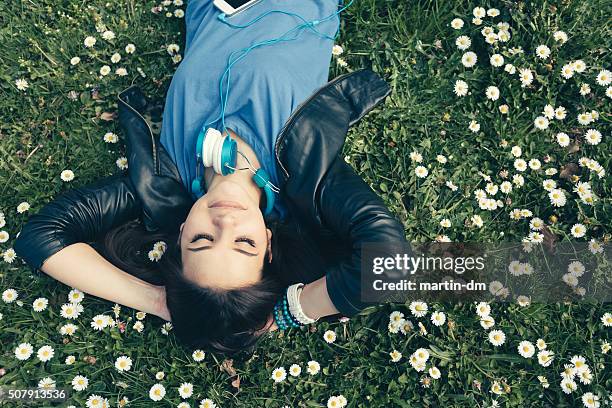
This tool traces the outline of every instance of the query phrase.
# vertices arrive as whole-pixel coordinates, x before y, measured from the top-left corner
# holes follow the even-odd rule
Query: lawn
[[[611,404],[610,304],[509,302],[487,305],[430,303],[424,316],[408,304],[387,304],[369,308],[354,318],[271,334],[253,354],[232,359],[182,348],[163,320],[81,294],[41,273],[34,274],[11,250],[16,235],[29,216],[62,192],[126,170],[124,139],[115,116],[117,93],[134,83],[160,105],[184,49],[184,2],[26,0],[0,3],[0,253],[0,385],[15,388],[45,386],[70,389],[70,399],[60,406],[98,407],[107,399],[111,406],[148,407],[362,407],[596,407]],[[329,78],[366,67],[387,79],[393,90],[385,102],[349,131],[344,156],[404,223],[407,237],[414,242],[439,241],[533,241],[586,243],[595,255],[609,258],[612,218],[610,171],[611,103],[610,4],[602,0],[518,1],[358,0],[345,11]],[[62,317],[62,305],[69,303],[69,293],[76,296],[84,310],[75,321]],[[105,314],[98,331],[90,323]],[[161,402],[151,393],[163,389]]]

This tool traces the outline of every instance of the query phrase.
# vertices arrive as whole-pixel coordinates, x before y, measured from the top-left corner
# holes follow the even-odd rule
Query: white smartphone
[[[243,11],[257,3],[262,0],[214,0],[213,4],[219,9],[227,16],[231,16]]]

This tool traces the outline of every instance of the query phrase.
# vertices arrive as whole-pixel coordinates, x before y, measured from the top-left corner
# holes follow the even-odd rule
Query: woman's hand
[[[154,314],[167,321],[171,321],[170,313],[167,307],[166,296],[166,291],[165,286],[156,286],[157,296],[154,304],[155,310]]]

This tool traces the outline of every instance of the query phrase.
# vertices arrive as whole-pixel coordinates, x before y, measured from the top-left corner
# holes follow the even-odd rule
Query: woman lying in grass
[[[302,21],[291,16],[268,17],[268,22],[237,30],[217,18],[219,13],[209,1],[195,0],[188,3],[185,55],[167,91],[160,141],[155,139],[143,115],[150,105],[138,87],[130,87],[118,94],[119,117],[128,151],[128,175],[108,177],[90,185],[68,191],[46,205],[23,228],[15,244],[16,251],[33,268],[41,270],[60,281],[84,292],[171,320],[178,337],[188,346],[231,353],[250,348],[265,330],[305,326],[327,316],[353,316],[367,306],[360,298],[361,245],[365,242],[404,242],[404,229],[364,181],[340,157],[347,130],[390,94],[388,85],[372,71],[363,70],[344,75],[326,83],[334,35],[338,28],[338,18],[321,21],[317,28],[325,37],[307,29],[295,40],[257,48],[232,68],[231,88],[225,110],[224,129],[235,140],[239,153],[232,173],[223,176],[216,167],[203,167],[195,157],[202,125],[220,112],[218,85],[231,53],[258,41],[279,37]],[[264,2],[232,18],[232,25],[243,25],[266,11],[280,8],[312,20],[335,13],[337,1],[305,2],[294,0],[271,6]],[[270,185],[280,187],[279,193],[263,190],[252,173],[264,168]],[[201,181],[199,192],[193,179]]]

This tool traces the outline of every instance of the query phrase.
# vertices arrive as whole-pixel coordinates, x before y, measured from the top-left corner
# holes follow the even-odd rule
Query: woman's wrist
[[[306,316],[313,319],[318,319],[322,317],[339,313],[332,302],[327,292],[326,281],[326,277],[323,277],[315,281],[304,285],[299,297],[299,301],[303,311]]]

